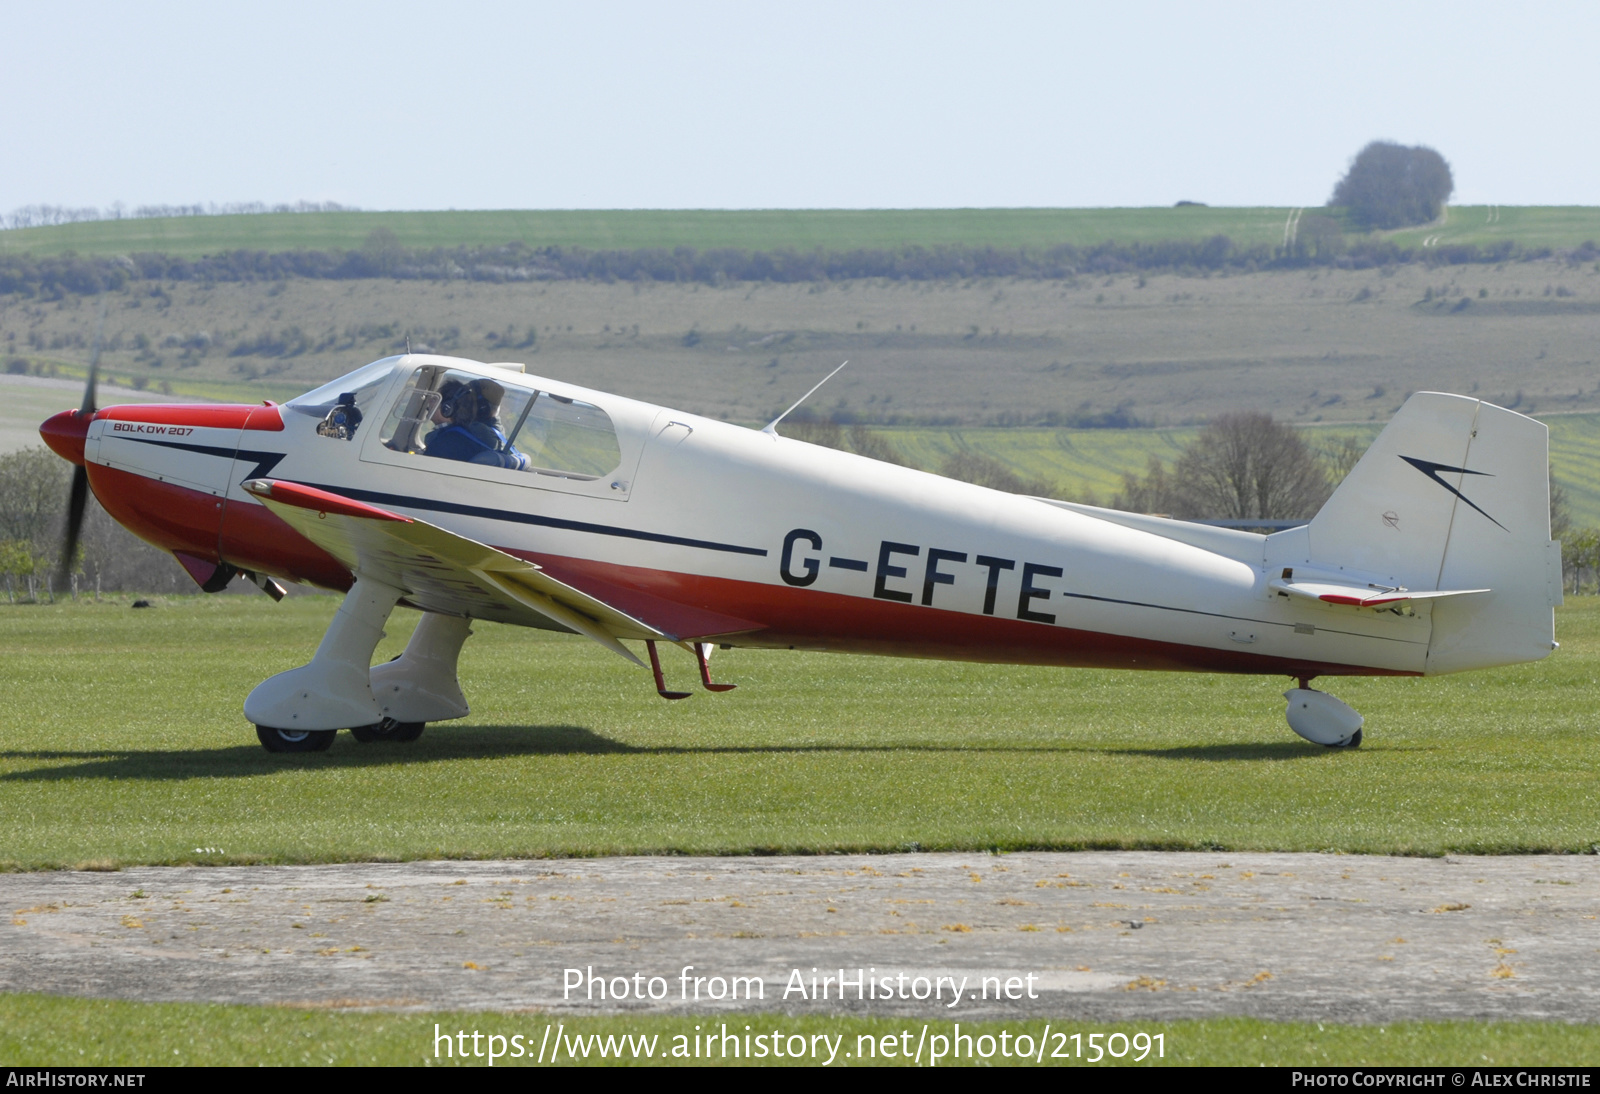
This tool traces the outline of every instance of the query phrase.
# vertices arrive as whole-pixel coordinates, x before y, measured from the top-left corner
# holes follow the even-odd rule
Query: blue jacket
[[[528,462],[525,456],[508,445],[503,433],[485,423],[476,423],[469,427],[453,423],[434,430],[427,438],[424,455],[519,470],[527,468]]]

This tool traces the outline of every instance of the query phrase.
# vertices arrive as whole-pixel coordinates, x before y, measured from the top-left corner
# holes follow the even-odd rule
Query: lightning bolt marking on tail
[[[1458,490],[1440,478],[1440,472],[1450,472],[1494,478],[1491,474],[1414,458],[1402,455],[1400,458],[1441,486],[1502,529],[1508,531],[1503,525]]]

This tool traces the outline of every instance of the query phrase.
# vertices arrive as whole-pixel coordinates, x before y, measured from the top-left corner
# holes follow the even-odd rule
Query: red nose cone
[[[76,465],[83,465],[86,436],[90,424],[95,417],[94,413],[84,414],[77,410],[67,410],[50,417],[40,427],[41,437],[50,448],[63,458]]]

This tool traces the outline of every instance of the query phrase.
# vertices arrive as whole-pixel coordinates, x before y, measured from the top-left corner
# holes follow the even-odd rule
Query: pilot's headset
[[[449,422],[463,424],[476,420],[478,397],[469,384],[453,379],[445,382],[440,389],[441,401],[439,405],[439,414]]]

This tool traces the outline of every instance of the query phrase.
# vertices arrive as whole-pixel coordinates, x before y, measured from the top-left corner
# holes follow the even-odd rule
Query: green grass
[[[463,682],[475,712],[461,723],[434,727],[414,746],[362,746],[344,733],[325,755],[269,756],[238,712],[245,693],[265,675],[307,659],[334,608],[333,598],[174,597],[140,612],[115,602],[0,608],[0,820],[10,868],[193,862],[288,862],[680,852],[1141,847],[1422,853],[1587,851],[1600,842],[1600,750],[1593,719],[1600,693],[1600,601],[1585,598],[1560,612],[1561,651],[1542,664],[1442,678],[1329,680],[1328,688],[1368,716],[1368,743],[1355,753],[1332,752],[1303,743],[1282,722],[1284,679],[1023,668],[736,650],[718,655],[718,675],[741,685],[735,693],[663,704],[643,673],[581,639],[483,624],[463,655]],[[377,656],[397,653],[410,625],[401,612]],[[668,658],[669,678],[687,683],[692,665],[683,655]]]
[[[1064,243],[1087,245],[1113,240],[1125,243],[1207,238],[1223,233],[1239,244],[1281,243],[1289,208],[1188,208],[865,210],[616,210],[348,212],[187,217],[92,222],[0,232],[0,252],[107,254],[153,251],[193,257],[239,248],[274,250],[360,248],[374,229],[387,228],[407,248],[501,245],[516,240],[535,247],[555,245],[596,249],[672,248],[829,249],[950,245],[1042,248]]]
[[[556,1038],[653,1037],[654,1056],[636,1063],[751,1063],[746,1060],[673,1059],[674,1044],[689,1052],[697,1028],[786,1035],[825,1035],[839,1048],[835,1066],[859,1065],[860,1036],[881,1040],[910,1030],[913,1048],[926,1025],[929,1039],[955,1034],[950,1022],[938,1020],[719,1013],[714,1016],[555,1017],[525,1013],[362,1013],[270,1007],[87,1000],[24,994],[0,994],[0,1060],[13,1067],[84,1066],[406,1065],[485,1066],[490,1034],[504,1038],[500,1067],[536,1064],[538,1049]],[[1546,1022],[1416,1022],[1355,1026],[1231,1018],[1172,1022],[1087,1023],[1051,1020],[1051,1029],[1069,1033],[1064,1044],[1051,1034],[1044,1061],[1059,1066],[1093,1066],[1082,1060],[1049,1058],[1052,1051],[1090,1053],[1088,1035],[1145,1032],[1155,1043],[1143,1066],[1591,1066],[1600,1061],[1600,1027]],[[1036,1047],[1048,1020],[961,1022],[961,1035],[996,1037],[1002,1031],[1028,1036]],[[479,1057],[444,1056],[444,1043],[435,1044],[435,1029],[442,1035],[466,1031],[469,1052],[477,1031]],[[990,1060],[960,1059],[959,1064],[1034,1065],[996,1053]],[[579,1064],[616,1064],[593,1049]],[[1102,1066],[1135,1066],[1132,1052],[1119,1061],[1103,1056]],[[913,1061],[879,1058],[868,1063],[904,1065]],[[524,1051],[520,1059],[509,1055],[512,1044]],[[778,1062],[770,1057],[752,1062],[770,1066]]]
[[[1575,525],[1582,527],[1600,527],[1600,415],[1591,414],[1552,415],[1545,420],[1550,429],[1551,463],[1555,480],[1567,493]]]
[[[1573,248],[1586,241],[1600,241],[1600,206],[1566,206],[1544,207],[1480,206],[1450,206],[1442,224],[1400,231],[1388,234],[1400,247],[1420,248],[1430,239],[1432,247],[1469,244],[1487,247],[1509,240],[1527,248]]]
[[[100,221],[0,232],[0,253],[113,254],[147,251],[194,257],[240,248],[274,251],[360,248],[374,229],[387,228],[407,248],[496,245],[519,240],[529,245],[616,249],[672,247],[812,250],[945,245],[1047,248],[1059,244],[1139,243],[1205,239],[1222,233],[1241,246],[1282,244],[1290,207],[870,210],[522,210],[289,213]],[[1443,244],[1492,244],[1509,238],[1526,247],[1572,247],[1600,236],[1600,207],[1510,207],[1464,206],[1450,208],[1444,224],[1386,234],[1404,247],[1419,247],[1435,236]]]

